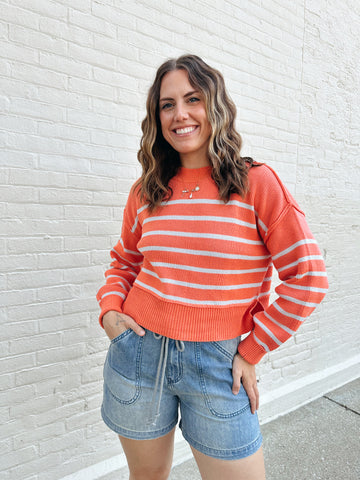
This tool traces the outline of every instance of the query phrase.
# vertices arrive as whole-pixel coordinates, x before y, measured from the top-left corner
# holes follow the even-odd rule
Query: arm
[[[323,299],[328,288],[327,278],[323,259],[318,246],[306,222],[304,214],[274,172],[268,167],[264,167],[260,181],[255,182],[253,203],[258,216],[259,231],[268,250],[272,256],[272,260],[282,282],[275,290],[279,297],[269,306],[264,301],[265,296],[259,296],[258,303],[253,310],[253,316],[254,326],[252,332],[239,344],[239,354],[248,362],[252,364],[258,363],[264,354],[277,348],[295,333],[301,325]]]
[[[131,191],[124,212],[121,237],[116,246],[111,250],[110,254],[112,261],[109,269],[105,272],[106,282],[100,289],[97,294],[97,299],[101,309],[99,320],[103,327],[103,317],[109,312],[118,312],[124,319],[124,314],[122,314],[122,306],[140,270],[142,264],[143,258],[142,254],[137,249],[137,244],[141,236],[141,226],[137,221],[137,205],[135,192]]]

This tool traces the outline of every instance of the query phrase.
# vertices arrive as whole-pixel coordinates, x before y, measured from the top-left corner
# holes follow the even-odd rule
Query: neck
[[[185,168],[192,169],[200,168],[209,166],[210,162],[208,158],[206,157],[193,156],[181,155],[180,158],[181,166]]]

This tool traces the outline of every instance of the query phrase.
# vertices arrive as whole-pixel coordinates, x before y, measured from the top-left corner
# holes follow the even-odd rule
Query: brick
[[[94,34],[86,29],[77,27],[76,25],[70,25],[65,21],[60,21],[56,19],[47,17],[41,17],[39,24],[39,30],[43,32],[77,44],[84,45],[88,45],[92,43]],[[80,5],[77,1],[76,6]]]
[[[43,33],[16,25],[9,25],[9,38],[14,42],[19,43],[28,47],[32,47],[38,49],[49,51],[55,53],[65,55],[67,54],[67,44],[65,41]],[[37,57],[35,57],[34,63],[36,63]],[[27,63],[29,63],[29,59],[27,59]],[[27,51],[28,49],[24,50]]]
[[[4,2],[2,3],[1,16],[3,21],[12,24],[21,25],[36,29],[39,24],[39,20],[40,16],[32,12],[27,11],[17,7],[10,4],[5,4]]]
[[[74,24],[92,32],[98,33],[114,38],[116,35],[116,27],[101,19],[92,15],[71,9],[69,11],[69,20],[70,24]]]
[[[26,385],[10,389],[5,392],[0,392],[0,407],[6,407],[12,409],[14,405],[18,404],[22,405],[26,399],[28,402],[30,398],[32,400],[35,396],[35,387],[32,385]],[[10,432],[2,432],[7,436],[8,436]],[[9,406],[9,397],[12,399]],[[24,416],[24,411],[22,411],[22,416]],[[15,425],[15,429],[19,427]],[[11,418],[13,418],[11,411]]]
[[[15,381],[17,386],[40,383],[45,380],[47,381],[52,378],[58,378],[62,377],[64,369],[64,364],[49,364],[51,365],[42,366],[19,372],[15,375]]]
[[[2,468],[5,470],[25,462],[31,461],[38,453],[37,449],[33,446],[29,446],[29,447],[16,451],[11,452],[2,456]]]
[[[67,19],[67,8],[63,6],[57,2],[46,0],[37,0],[37,2],[33,2],[30,0],[12,0],[12,4],[19,5],[23,9],[33,12],[37,13],[43,16],[52,16],[56,18],[60,18]]]

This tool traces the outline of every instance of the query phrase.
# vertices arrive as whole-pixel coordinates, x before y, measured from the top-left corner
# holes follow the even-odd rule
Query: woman
[[[131,190],[124,213],[121,239],[111,252],[113,261],[106,275],[106,283],[97,294],[101,309],[100,321],[111,341],[104,369],[104,396],[102,415],[107,425],[118,433],[129,465],[131,479],[167,479],[171,467],[175,428],[180,408],[182,433],[191,446],[203,480],[261,480],[265,478],[261,435],[256,411],[260,402],[254,367],[266,353],[276,348],[290,337],[324,297],[327,287],[325,268],[319,249],[298,206],[272,169],[240,156],[241,138],[234,128],[235,106],[227,95],[221,74],[194,55],[185,55],[177,59],[165,62],[158,70],[147,100],[147,113],[142,125],[143,134],[138,158],[143,170],[141,177]],[[277,288],[278,299],[269,306],[270,283],[273,263],[283,283]]]

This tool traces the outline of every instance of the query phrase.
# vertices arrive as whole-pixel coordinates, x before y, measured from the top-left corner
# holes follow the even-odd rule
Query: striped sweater
[[[319,248],[306,223],[304,214],[272,169],[265,164],[249,169],[249,191],[245,197],[233,194],[228,204],[218,199],[218,190],[211,176],[211,167],[196,169],[182,168],[170,182],[173,195],[151,214],[146,204],[141,203],[134,189],[130,193],[124,212],[121,238],[111,252],[112,262],[106,273],[106,284],[100,288],[97,296],[101,309],[100,322],[105,313],[112,310],[128,314],[143,327],[174,339],[193,341],[211,341],[228,339],[250,332],[239,345],[239,353],[250,363],[256,364],[264,354],[275,349],[290,337],[323,299],[328,287],[324,263]],[[277,270],[281,283],[276,289],[277,299],[269,305],[270,287],[273,265]]]

